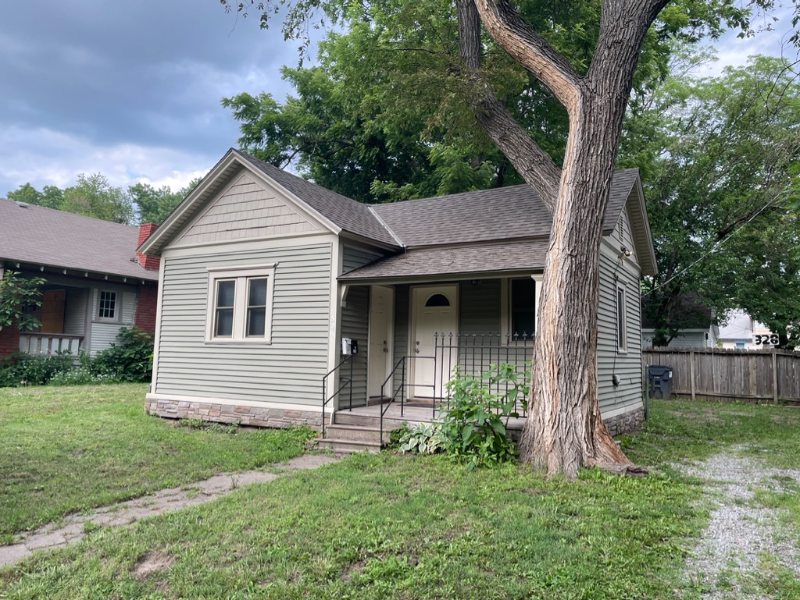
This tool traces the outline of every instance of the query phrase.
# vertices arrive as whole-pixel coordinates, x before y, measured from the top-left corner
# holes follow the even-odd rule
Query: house
[[[684,293],[679,295],[670,308],[669,320],[676,324],[677,333],[666,345],[670,347],[704,347],[711,348],[716,347],[720,331],[715,322],[713,310],[703,303],[697,295],[692,293]],[[642,312],[642,347],[653,347],[653,339],[655,335],[655,321],[651,312],[656,307],[648,307],[647,298],[643,298]]]
[[[168,418],[190,417],[254,425],[277,426],[302,422],[354,437],[364,432],[344,432],[359,425],[383,435],[389,408],[433,414],[446,398],[445,384],[454,366],[477,373],[492,362],[515,362],[518,368],[530,361],[538,298],[551,218],[537,194],[524,185],[379,205],[361,204],[231,149],[138,250],[161,257],[155,360],[151,390],[146,397],[146,411]],[[657,270],[638,171],[625,169],[616,174],[603,227],[598,342],[598,374],[601,414],[614,432],[635,426],[642,414],[639,277]],[[397,419],[409,420],[411,412],[403,412]]]
[[[35,331],[20,331],[14,327],[0,328],[0,355],[19,350],[31,354],[51,354],[61,351],[84,351],[93,355],[114,343],[121,326],[135,324],[148,331],[154,331],[157,295],[158,257],[149,257],[136,252],[136,248],[155,228],[155,224],[144,224],[138,227],[120,224],[15,201],[0,198],[0,278],[6,272],[19,272],[24,277],[39,277],[44,279],[40,307],[31,309],[42,325]]]
[[[746,349],[750,350],[772,348],[777,342],[777,336],[774,336],[766,326],[755,320],[742,310],[729,310],[726,315],[725,324],[720,328],[719,341],[720,347],[728,349]]]

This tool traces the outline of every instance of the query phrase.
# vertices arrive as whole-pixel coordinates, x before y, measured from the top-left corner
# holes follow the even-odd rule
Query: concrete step
[[[348,425],[336,424],[326,426],[325,437],[342,440],[362,441],[376,443],[380,442],[380,431],[379,427],[372,427],[352,424]],[[383,443],[389,443],[389,431],[384,429]]]
[[[353,440],[347,440],[331,438],[326,438],[317,440],[317,446],[321,448],[327,448],[336,453],[371,452],[380,452],[381,446],[377,443]]]
[[[348,425],[378,429],[380,426],[380,418],[377,416],[368,416],[353,414],[346,411],[339,411],[334,414],[334,425]],[[404,422],[412,424],[418,421],[410,417],[396,418],[383,417],[383,425],[384,433],[401,427]],[[430,421],[429,417],[426,421]]]

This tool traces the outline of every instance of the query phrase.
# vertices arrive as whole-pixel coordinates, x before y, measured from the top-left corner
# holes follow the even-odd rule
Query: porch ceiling
[[[548,243],[546,237],[533,240],[454,247],[438,247],[413,249],[372,263],[352,271],[339,277],[340,281],[351,283],[384,279],[405,278],[442,275],[467,275],[480,273],[503,272],[538,271],[543,269]]]

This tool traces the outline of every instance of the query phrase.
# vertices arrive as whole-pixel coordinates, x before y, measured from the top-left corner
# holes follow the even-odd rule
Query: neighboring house
[[[491,360],[529,358],[551,218],[538,196],[526,185],[378,205],[361,204],[231,149],[138,250],[161,257],[159,308],[153,377],[145,408],[152,414],[272,426],[301,422],[322,425],[325,398],[329,433],[347,428],[330,411],[358,406],[381,411],[389,398],[412,400],[416,406],[434,406],[444,400],[444,385],[457,361],[463,370],[479,370]],[[634,426],[642,416],[639,275],[656,273],[655,258],[637,170],[616,173],[603,226],[598,341],[598,375],[600,406],[604,418],[614,432]],[[357,342],[359,352],[341,368],[343,337]]]
[[[730,310],[726,316],[726,324],[720,328],[719,341],[722,348],[755,350],[756,349],[772,348],[774,345],[765,341],[770,339],[771,333],[767,327],[753,319],[742,310]]]
[[[122,325],[135,324],[148,331],[154,331],[157,296],[158,257],[146,256],[136,253],[136,248],[155,228],[155,224],[144,224],[139,227],[125,225],[0,198],[0,278],[6,272],[20,272],[23,277],[40,277],[46,279],[42,288],[41,307],[31,309],[42,325],[35,331],[20,331],[14,327],[0,328],[0,354],[7,354],[17,350],[32,354],[50,354],[61,351],[96,353],[112,345]]]
[[[720,329],[714,322],[713,310],[701,302],[695,294],[681,294],[672,309],[672,317],[681,325],[676,336],[671,339],[667,345],[672,348],[679,347],[716,347]],[[644,297],[642,313],[642,346],[646,348],[652,347],[655,329],[647,308],[647,299]]]

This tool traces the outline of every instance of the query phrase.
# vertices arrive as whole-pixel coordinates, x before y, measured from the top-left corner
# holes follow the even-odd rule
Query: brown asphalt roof
[[[518,185],[387,204],[372,205],[372,209],[407,247],[465,243],[492,240],[549,236],[551,216],[542,201],[529,185]],[[638,169],[618,170],[613,179],[608,205],[603,225],[603,234],[612,232],[638,175]]]
[[[535,240],[492,243],[458,247],[428,247],[413,249],[366,265],[340,277],[341,281],[356,280],[368,280],[373,278],[410,277],[419,276],[469,274],[473,273],[507,271],[533,271],[543,269],[548,243],[547,237]]]
[[[33,205],[22,207],[14,201],[0,198],[0,260],[16,261],[98,273],[118,275],[148,280],[158,280],[158,272],[141,268],[135,260],[135,250],[137,245],[138,227],[120,224]]]

